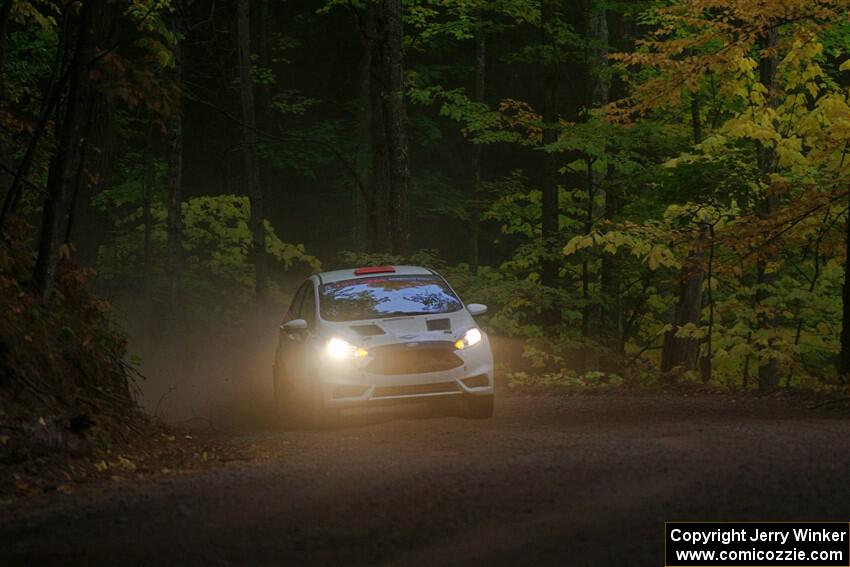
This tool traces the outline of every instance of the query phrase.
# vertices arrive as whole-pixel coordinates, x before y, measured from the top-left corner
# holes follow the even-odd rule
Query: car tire
[[[469,396],[466,401],[466,417],[473,419],[488,419],[493,417],[494,411],[494,395]]]

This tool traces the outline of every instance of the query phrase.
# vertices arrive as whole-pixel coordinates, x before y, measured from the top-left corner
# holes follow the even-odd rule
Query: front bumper
[[[493,360],[489,342],[485,340],[480,345],[454,353],[462,360],[462,364],[449,370],[416,373],[390,374],[369,372],[369,361],[322,361],[318,375],[325,407],[338,408],[354,407],[382,402],[404,402],[465,395],[490,395],[494,394]]]

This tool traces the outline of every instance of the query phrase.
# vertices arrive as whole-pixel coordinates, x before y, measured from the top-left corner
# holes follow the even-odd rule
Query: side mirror
[[[306,320],[298,318],[298,319],[291,320],[281,325],[281,329],[285,331],[293,334],[302,332],[307,330],[308,324]]]
[[[467,305],[468,312],[473,316],[478,316],[483,315],[487,313],[487,306],[483,304],[475,303],[471,303]]]

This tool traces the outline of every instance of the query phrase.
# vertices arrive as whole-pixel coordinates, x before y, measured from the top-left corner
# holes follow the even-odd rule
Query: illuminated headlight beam
[[[369,353],[361,347],[356,347],[343,339],[333,337],[327,343],[326,348],[326,352],[329,357],[337,359],[352,358],[363,358]]]
[[[482,338],[481,331],[477,328],[470,328],[463,336],[454,343],[455,349],[460,350],[473,346],[481,342]]]

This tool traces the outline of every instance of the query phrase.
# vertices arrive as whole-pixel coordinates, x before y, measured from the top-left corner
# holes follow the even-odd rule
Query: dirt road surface
[[[424,407],[411,406],[351,414],[343,429],[329,432],[309,431],[244,430],[232,433],[231,442],[259,447],[272,458],[188,475],[37,499],[24,509],[0,511],[0,565],[479,565],[662,566],[664,520],[850,520],[850,419],[843,413],[814,411],[776,401],[740,400],[703,395],[687,397],[657,394],[558,396],[503,394],[494,420],[476,421],[453,417],[429,417]]]

